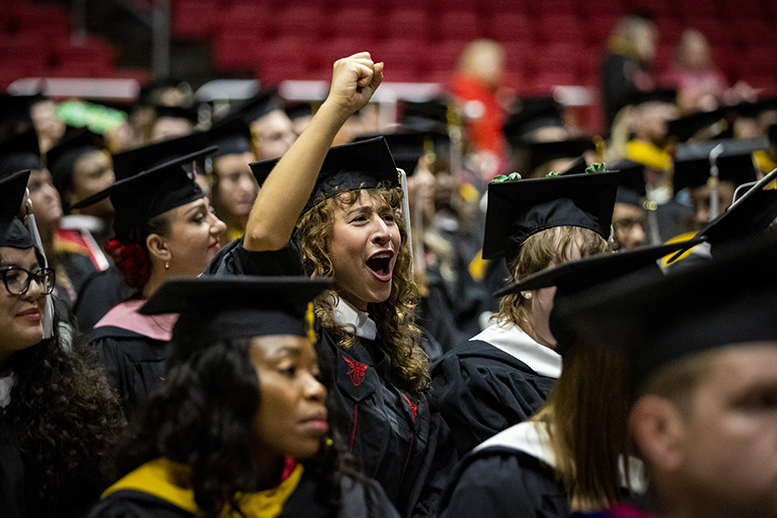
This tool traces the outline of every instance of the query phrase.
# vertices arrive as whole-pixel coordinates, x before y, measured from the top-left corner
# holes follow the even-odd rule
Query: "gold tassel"
[[[306,314],[307,334],[310,341],[315,344],[316,338],[314,327],[315,319],[314,306],[312,302],[310,302],[307,307]]]

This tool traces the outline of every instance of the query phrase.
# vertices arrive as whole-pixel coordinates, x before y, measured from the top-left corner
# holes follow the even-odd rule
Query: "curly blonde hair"
[[[608,242],[597,233],[592,230],[580,227],[568,226],[558,226],[538,232],[529,237],[522,245],[516,257],[511,260],[508,265],[514,281],[516,281],[546,268],[552,264],[559,265],[569,262],[574,247],[578,247],[582,257],[597,255],[608,250]],[[496,318],[499,324],[512,323],[526,330],[530,325],[528,314],[530,302],[519,293],[502,296]]]
[[[411,274],[411,254],[404,222],[399,213],[402,191],[397,188],[364,189],[373,200],[384,202],[393,208],[401,238],[401,242],[394,269],[390,296],[384,302],[368,304],[368,312],[375,322],[377,329],[376,343],[390,356],[392,371],[402,386],[410,390],[419,390],[427,387],[430,381],[428,358],[419,345],[420,332],[414,323],[414,311],[418,298],[418,291]],[[297,226],[299,232],[302,256],[305,269],[311,277],[326,276],[336,276],[330,254],[330,250],[334,221],[334,202],[349,207],[359,199],[361,190],[338,193],[333,198],[333,203],[321,198],[316,205],[301,216]],[[339,298],[336,290],[327,290],[315,300],[315,310],[324,327],[342,347],[349,348],[356,342],[352,326],[338,324],[335,320],[334,311]]]

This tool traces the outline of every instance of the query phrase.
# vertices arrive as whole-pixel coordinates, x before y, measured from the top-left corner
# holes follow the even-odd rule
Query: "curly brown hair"
[[[368,310],[377,327],[376,343],[389,355],[393,372],[402,386],[410,390],[424,389],[430,382],[428,358],[419,345],[420,332],[414,323],[414,310],[418,300],[418,291],[411,274],[411,255],[404,221],[400,216],[399,209],[403,195],[401,189],[380,187],[375,189],[365,189],[371,198],[385,203],[393,208],[401,240],[393,275],[391,293],[387,300],[380,303],[369,303]],[[349,207],[360,197],[361,189],[337,194],[329,200],[321,199],[316,205],[301,216],[297,226],[299,232],[303,262],[306,270],[311,277],[326,276],[336,276],[330,254],[330,247],[334,222],[334,202]],[[349,327],[335,322],[334,310],[339,298],[335,290],[327,290],[315,300],[316,313],[325,328],[342,347],[351,347],[356,340]]]
[[[516,257],[509,261],[509,269],[515,281],[544,269],[552,264],[559,265],[569,262],[573,247],[577,246],[582,257],[597,255],[606,251],[609,245],[607,241],[594,231],[586,228],[570,226],[558,226],[538,232],[529,237],[522,245]],[[500,301],[499,310],[496,316],[497,322],[504,324],[510,322],[525,330],[529,326],[528,309],[529,302],[519,293],[504,296]]]

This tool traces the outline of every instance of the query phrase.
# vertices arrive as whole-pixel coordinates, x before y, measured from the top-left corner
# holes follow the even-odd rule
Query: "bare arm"
[[[367,104],[382,80],[383,63],[374,64],[368,52],[363,52],[337,61],[334,65],[333,78],[329,95],[308,126],[268,176],[257,197],[249,217],[243,246],[249,251],[265,251],[278,250],[287,244],[299,217],[312,191],[322,164],[336,134],[349,117]]]

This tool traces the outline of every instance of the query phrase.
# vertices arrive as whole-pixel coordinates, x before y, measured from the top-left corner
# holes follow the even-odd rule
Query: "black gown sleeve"
[[[469,352],[478,346],[493,349],[488,357],[471,354],[459,354],[460,349],[447,354],[432,368],[432,384],[438,399],[443,417],[450,427],[459,453],[462,457],[476,446],[497,433],[529,418],[541,408],[554,383],[553,379],[538,375],[523,363],[490,345],[479,342],[469,342],[463,345]]]
[[[547,518],[566,517],[570,512],[565,491],[555,480],[554,472],[551,467],[536,459],[520,452],[493,449],[492,451],[485,450],[475,455],[473,460],[465,459],[448,489],[443,499],[440,518],[469,518],[475,516],[487,516],[491,518]]]
[[[300,251],[295,237],[284,247],[276,251],[255,252],[247,250],[243,247],[243,237],[228,244],[217,255],[206,270],[206,274],[213,275],[254,275],[277,276],[295,276],[306,275],[302,264]]]
[[[113,493],[93,507],[87,518],[193,518],[192,514],[152,495],[137,491],[123,490]]]

